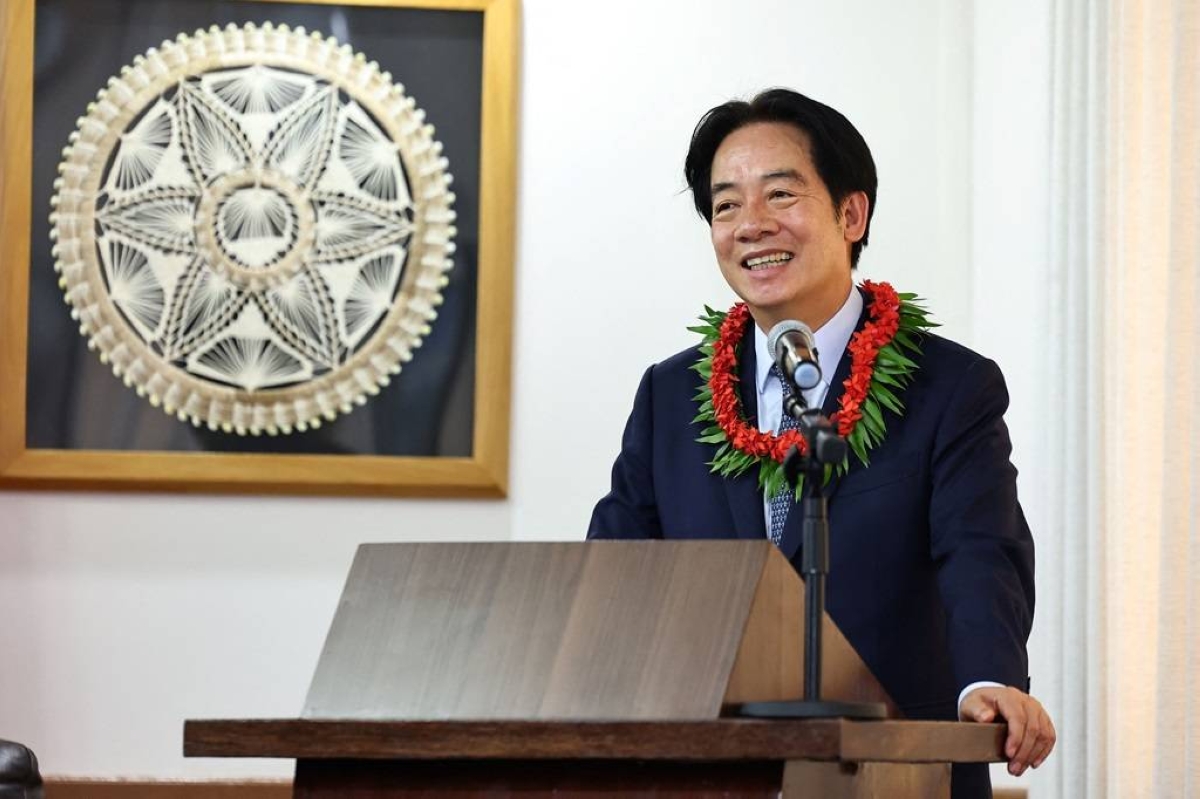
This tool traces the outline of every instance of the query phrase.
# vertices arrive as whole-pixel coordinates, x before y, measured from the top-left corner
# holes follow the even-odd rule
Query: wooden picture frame
[[[473,395],[470,399],[470,452],[466,455],[397,455],[361,452],[293,452],[187,451],[129,448],[104,449],[30,445],[27,428],[29,403],[31,268],[47,269],[47,264],[31,264],[31,222],[44,209],[33,207],[35,0],[0,0],[0,211],[0,408],[0,488],[77,489],[230,493],[451,496],[505,496],[508,475],[515,206],[519,0],[237,0],[246,5],[281,4],[482,13],[482,77],[479,108],[478,241],[475,269]]]

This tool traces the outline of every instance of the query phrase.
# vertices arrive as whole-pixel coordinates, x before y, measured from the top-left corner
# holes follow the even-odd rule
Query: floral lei
[[[930,321],[916,294],[898,294],[889,284],[866,281],[861,285],[868,297],[869,321],[851,337],[847,348],[852,357],[851,371],[837,409],[830,420],[862,465],[869,466],[868,453],[882,442],[886,433],[884,410],[903,416],[903,405],[899,396],[919,366],[906,353],[919,355],[921,334],[937,325]],[[808,445],[799,430],[789,430],[779,435],[761,431],[747,422],[737,389],[739,348],[749,326],[750,313],[745,303],[737,303],[726,313],[706,307],[700,325],[688,329],[704,336],[700,360],[691,367],[705,380],[696,398],[700,410],[693,423],[706,423],[698,442],[719,445],[710,466],[713,472],[726,477],[739,475],[755,464],[760,464],[759,484],[770,497],[783,485],[782,461],[793,445],[804,454]],[[849,469],[849,459],[836,467],[839,475]],[[833,467],[826,467],[826,482],[832,477]]]

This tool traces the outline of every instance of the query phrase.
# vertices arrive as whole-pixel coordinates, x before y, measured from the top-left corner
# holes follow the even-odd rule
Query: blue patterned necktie
[[[781,545],[782,535],[789,509],[795,502],[793,489],[785,483],[770,499],[770,539],[777,546]],[[782,403],[786,404],[787,399],[793,394],[790,386],[783,378],[776,365],[771,365],[771,373],[780,383],[782,387]],[[799,429],[799,423],[783,409],[778,435],[790,430]]]

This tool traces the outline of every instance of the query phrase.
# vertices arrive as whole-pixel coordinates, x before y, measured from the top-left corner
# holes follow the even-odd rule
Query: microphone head
[[[810,328],[802,322],[795,320],[783,320],[772,327],[768,334],[767,343],[768,349],[777,364],[781,357],[780,343],[785,335],[792,332],[796,332],[802,335],[811,348],[813,344],[813,334]]]
[[[815,388],[820,384],[822,375],[819,367],[816,363],[809,361],[805,361],[796,365],[793,375],[793,381],[800,390],[805,391]]]
[[[799,389],[805,391],[816,387],[821,382],[821,370],[817,363],[806,358],[816,355],[815,341],[811,329],[803,323],[795,320],[784,320],[775,325],[768,334],[768,349],[780,371],[791,375],[793,384]],[[789,347],[784,338],[793,336],[800,338],[802,342],[793,342],[793,348],[798,344],[808,351],[803,359],[797,359],[794,353],[789,357]]]

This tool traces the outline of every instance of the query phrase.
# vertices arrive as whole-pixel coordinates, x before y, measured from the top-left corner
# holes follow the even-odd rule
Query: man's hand
[[[1056,741],[1056,734],[1052,721],[1040,703],[1031,696],[1013,687],[981,687],[970,692],[961,702],[960,713],[962,720],[986,723],[1002,719],[1008,723],[1008,734],[1005,744],[1005,753],[1009,760],[1008,770],[1010,774],[1020,775],[1029,767],[1038,768],[1051,751]]]

